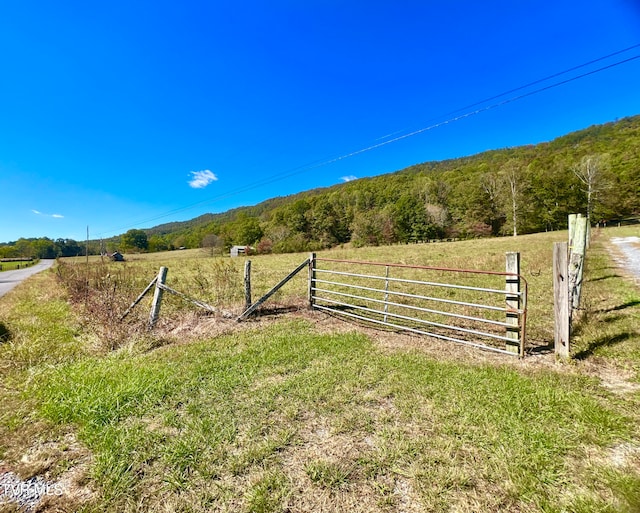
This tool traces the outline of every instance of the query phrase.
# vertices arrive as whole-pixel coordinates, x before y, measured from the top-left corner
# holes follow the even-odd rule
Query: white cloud
[[[349,182],[357,179],[357,177],[353,175],[347,175],[349,176],[344,176],[340,178],[345,182]]]
[[[56,219],[60,219],[64,218],[64,216],[60,214],[47,214],[39,211],[35,209],[31,209],[32,213],[42,216],[56,218]]]
[[[204,170],[200,171],[191,171],[192,179],[188,183],[190,187],[195,188],[203,188],[207,186],[214,181],[218,180],[217,176],[213,172],[209,170]]]

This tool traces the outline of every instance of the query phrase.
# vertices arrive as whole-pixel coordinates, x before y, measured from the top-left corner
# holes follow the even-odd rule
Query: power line
[[[350,153],[325,162],[323,165],[354,156],[403,139],[414,136],[450,123],[493,109],[539,93],[565,84],[614,67],[640,58],[640,55],[638,55],[613,64],[608,65],[559,82],[555,83],[515,97],[509,98],[497,103],[477,109],[429,126],[415,130],[406,134],[370,146]]]
[[[164,218],[177,213],[189,210],[197,206],[217,201],[259,188],[300,174],[315,169],[349,158],[359,155],[401,140],[409,138],[448,124],[470,117],[566,84],[609,69],[640,59],[640,55],[637,55],[536,89],[519,95],[510,97],[503,100],[447,119],[406,133],[336,157],[299,166],[289,170],[277,173],[266,179],[260,180],[249,185],[232,190],[224,194],[212,197],[178,208],[170,210],[162,214],[138,221],[133,226],[137,226]],[[640,43],[545,77],[455,110],[445,115],[451,115],[525,89],[610,58],[640,47]],[[100,234],[113,233],[131,227],[129,224],[128,226],[105,231]],[[401,133],[402,129],[393,133]]]
[[[444,116],[448,116],[494,100],[498,98],[502,97],[547,81],[577,70],[591,65],[640,47],[640,43],[623,49],[572,67],[557,73],[552,74],[540,79],[535,80],[526,84],[509,90],[499,94],[471,104],[452,111]]]

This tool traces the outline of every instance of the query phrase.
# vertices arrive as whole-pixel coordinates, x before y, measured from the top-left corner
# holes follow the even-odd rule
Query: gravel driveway
[[[640,283],[640,237],[634,236],[628,237],[615,237],[611,238],[611,243],[615,245],[622,256],[616,259],[621,266],[630,274],[634,276],[637,283]]]
[[[55,260],[51,259],[40,260],[40,262],[31,267],[17,270],[0,272],[0,297],[2,296],[12,289],[25,279],[37,273],[49,268],[54,264]]]

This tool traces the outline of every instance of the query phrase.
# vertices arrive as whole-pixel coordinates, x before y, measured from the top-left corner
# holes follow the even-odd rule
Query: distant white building
[[[239,246],[235,245],[237,246],[232,246],[230,250],[230,256],[233,257],[237,257],[241,255],[246,255],[251,254],[253,248],[249,246]]]

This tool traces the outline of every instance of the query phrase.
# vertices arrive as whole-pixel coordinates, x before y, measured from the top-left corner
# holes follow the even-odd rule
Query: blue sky
[[[88,225],[91,238],[108,237],[133,229],[186,219],[342,181],[394,171],[416,163],[468,155],[486,150],[546,141],[580,128],[640,113],[640,59],[617,63],[640,55],[640,46],[473,107],[467,106],[630,47],[640,43],[640,2],[633,0],[387,1],[314,0],[226,1],[88,1],[0,0],[0,242],[24,237],[85,238]],[[571,78],[577,79],[539,92],[535,91]],[[480,108],[477,114],[442,123]]]

